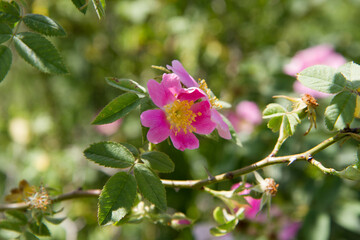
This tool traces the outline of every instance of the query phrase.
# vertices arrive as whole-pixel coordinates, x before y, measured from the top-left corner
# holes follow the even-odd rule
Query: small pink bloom
[[[168,65],[167,66],[168,69],[178,76],[180,80],[185,86],[189,88],[193,87],[200,88],[205,94],[205,99],[206,99],[211,103],[210,97],[208,93],[209,89],[202,89],[198,82],[196,82],[190,74],[189,74],[178,60],[173,60],[172,62],[172,66]],[[214,123],[216,123],[216,129],[217,129],[220,136],[225,139],[231,139],[231,136],[230,131],[228,126],[223,120],[221,116],[215,108],[213,108],[212,104],[210,104],[211,108],[211,118]]]
[[[323,44],[325,45],[320,45],[309,48],[298,52],[291,60],[288,64],[284,66],[284,72],[289,75],[294,76],[306,68],[315,65],[325,65],[330,66],[336,68],[346,63],[346,59],[338,53],[336,53],[331,45]],[[331,95],[324,93],[320,93],[304,86],[299,82],[297,80],[294,84],[294,90],[301,94],[307,93],[317,98],[321,98],[326,97]]]
[[[140,117],[142,125],[150,128],[147,135],[148,140],[155,144],[162,142],[169,137],[176,148],[182,151],[186,149],[194,149],[199,147],[199,142],[194,133],[201,134],[209,134],[215,129],[216,125],[211,119],[210,103],[206,101],[197,102],[197,100],[204,98],[205,94],[198,88],[191,88],[185,89],[181,87],[181,84],[178,76],[174,74],[164,74],[161,84],[151,78],[147,85],[150,96],[155,105],[161,109],[148,110],[142,113]]]
[[[254,129],[254,127],[260,124],[262,120],[262,115],[260,110],[255,102],[249,101],[243,101],[239,103],[238,103],[236,107],[236,111],[228,114],[228,118],[229,120],[232,124],[236,132],[244,132],[251,133]]]
[[[251,219],[255,219],[257,215],[260,210],[261,199],[255,199],[250,196],[244,196],[245,200],[247,201],[249,205],[245,205],[245,214],[246,218]],[[238,193],[240,195],[246,195],[250,194],[251,189],[247,189],[249,188],[253,185],[246,183],[245,182],[245,187],[246,189]],[[240,185],[240,183],[236,183],[238,184],[234,184],[231,188],[232,190],[238,188]]]
[[[95,125],[95,127],[96,131],[106,136],[109,136],[114,134],[119,128],[122,122],[122,118],[111,123],[100,125]]]

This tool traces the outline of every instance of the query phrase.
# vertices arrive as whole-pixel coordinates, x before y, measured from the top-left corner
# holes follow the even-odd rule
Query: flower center
[[[169,120],[171,127],[169,128],[175,131],[176,136],[178,132],[182,131],[186,134],[188,132],[192,132],[196,131],[196,128],[190,124],[196,121],[195,117],[203,115],[200,113],[202,112],[194,113],[191,109],[191,108],[194,103],[193,101],[188,102],[190,101],[185,100],[183,101],[177,100],[170,104],[169,104],[164,107],[167,117],[168,122]]]
[[[218,102],[218,98],[212,94],[210,89],[209,89],[205,80],[203,79],[204,80],[199,79],[198,81],[199,85],[199,88],[205,92],[207,96],[208,96],[211,107],[218,108],[222,108],[222,105]]]

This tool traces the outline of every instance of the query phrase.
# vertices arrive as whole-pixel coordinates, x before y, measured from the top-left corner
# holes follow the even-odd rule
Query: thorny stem
[[[253,164],[242,168],[217,175],[211,178],[196,180],[175,180],[161,179],[162,182],[165,187],[178,188],[185,188],[200,189],[208,185],[235,178],[257,170],[264,167],[282,163],[291,163],[297,160],[307,161],[308,162],[323,172],[336,175],[336,171],[334,169],[325,167],[319,162],[315,160],[312,156],[333,144],[352,134],[360,132],[360,129],[345,129],[333,137],[327,139],[316,146],[302,153],[291,155],[276,157],[267,157]],[[101,189],[83,190],[79,189],[74,191],[56,196],[51,199],[53,203],[71,199],[86,197],[97,197],[101,194]],[[29,207],[29,203],[14,203],[10,204],[0,204],[0,212],[2,211],[20,209],[25,209]]]

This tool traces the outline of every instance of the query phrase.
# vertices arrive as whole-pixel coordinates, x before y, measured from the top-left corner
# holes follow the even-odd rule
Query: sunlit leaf
[[[119,143],[128,149],[133,155],[134,157],[138,157],[140,153],[139,153],[138,149],[134,146],[128,143]]]
[[[326,125],[329,130],[333,130],[334,128],[339,129],[345,128],[345,127],[353,121],[356,103],[356,95],[351,93],[352,92],[344,91],[335,96],[332,100],[330,104],[326,109],[325,114],[325,121]]]
[[[353,62],[348,62],[350,63],[347,63],[338,68],[338,69],[348,81],[346,86],[352,90],[357,90],[360,86],[360,65],[357,64]]]
[[[151,152],[147,152],[142,154],[141,157],[142,161],[150,168],[157,171],[164,173],[169,173],[174,171],[175,166],[173,162],[170,158],[169,156],[164,153],[160,152],[153,151]]]
[[[114,223],[119,221],[129,212],[130,212],[135,200],[136,196],[136,182],[134,176],[129,174],[125,172],[119,172],[112,176],[106,183],[100,194],[99,200],[98,221],[100,225],[104,225],[108,223]]]
[[[58,52],[51,42],[39,34],[35,33],[27,32],[19,33],[14,37],[15,47],[20,56],[30,64],[33,66],[46,73],[62,74],[67,73],[66,67],[63,63],[62,59]]]
[[[234,230],[238,222],[238,221],[236,218],[226,223],[216,227],[210,229],[210,232],[212,235],[217,237],[222,236]]]
[[[46,16],[38,14],[26,14],[23,18],[23,20],[26,26],[35,31],[45,35],[52,36],[65,36],[66,34],[65,30],[56,22],[50,18]]]
[[[158,208],[163,211],[165,211],[167,207],[166,196],[166,192],[164,186],[161,181],[159,177],[150,169],[143,164],[136,164],[134,170],[136,180],[140,191],[144,197],[152,203]]]
[[[136,82],[130,79],[120,79],[112,77],[110,77],[105,78],[105,79],[108,84],[112,86],[120,89],[124,91],[134,92],[134,93],[138,94],[142,94],[146,93],[146,89],[142,86]]]
[[[12,55],[11,51],[8,47],[1,45],[0,46],[0,82],[4,79],[8,72],[11,66],[12,62]]]
[[[337,93],[343,90],[346,84],[346,80],[342,74],[338,72],[333,68],[329,66],[321,65],[317,65],[306,68],[297,75],[297,79],[305,86],[318,91],[326,93]]]
[[[117,168],[126,168],[132,166],[135,160],[134,156],[132,154],[126,147],[119,143],[111,142],[100,142],[91,145],[84,151],[84,155],[89,159],[100,165],[108,167]]]
[[[129,92],[123,94],[119,96],[113,100],[107,105],[105,106],[92,123],[93,124],[105,124],[113,122],[125,116],[139,105],[140,105],[141,101],[137,94]]]

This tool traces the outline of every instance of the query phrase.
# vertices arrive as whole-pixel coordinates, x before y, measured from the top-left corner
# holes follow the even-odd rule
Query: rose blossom
[[[260,110],[256,103],[251,101],[241,101],[243,102],[238,103],[236,107],[236,111],[234,112],[229,113],[227,117],[232,124],[236,132],[240,132],[243,131],[249,133],[251,133],[254,129],[254,127],[260,124],[262,120],[262,115]]]
[[[297,52],[288,64],[284,66],[284,72],[289,75],[294,76],[306,68],[315,65],[325,65],[330,66],[336,68],[346,63],[346,59],[340,54],[335,52],[332,46],[325,44],[316,46]],[[298,93],[302,94],[307,93],[317,98],[321,98],[329,96],[329,94],[323,93],[316,91],[304,86],[298,81],[296,81],[293,86],[294,90]]]
[[[148,140],[155,144],[159,143],[170,137],[174,147],[182,151],[186,149],[194,149],[199,147],[199,141],[193,133],[202,134],[209,134],[215,129],[216,125],[211,119],[211,104],[207,101],[198,101],[206,96],[199,88],[190,88],[186,89],[182,88],[179,77],[175,74],[164,74],[161,83],[151,79],[147,84],[149,94],[152,100],[160,109],[148,110],[143,112],[140,117],[142,125],[150,128],[147,134]]]
[[[216,123],[216,129],[217,129],[220,136],[225,139],[231,139],[231,136],[230,131],[228,126],[223,120],[220,114],[214,107],[218,104],[216,102],[217,98],[215,97],[210,96],[210,91],[207,87],[205,80],[201,80],[200,84],[193,79],[184,68],[181,63],[177,60],[173,60],[172,62],[172,66],[167,65],[167,68],[170,70],[179,77],[181,82],[188,88],[192,87],[196,87],[201,89],[205,93],[205,97],[209,102],[211,105],[211,118],[214,123]]]

